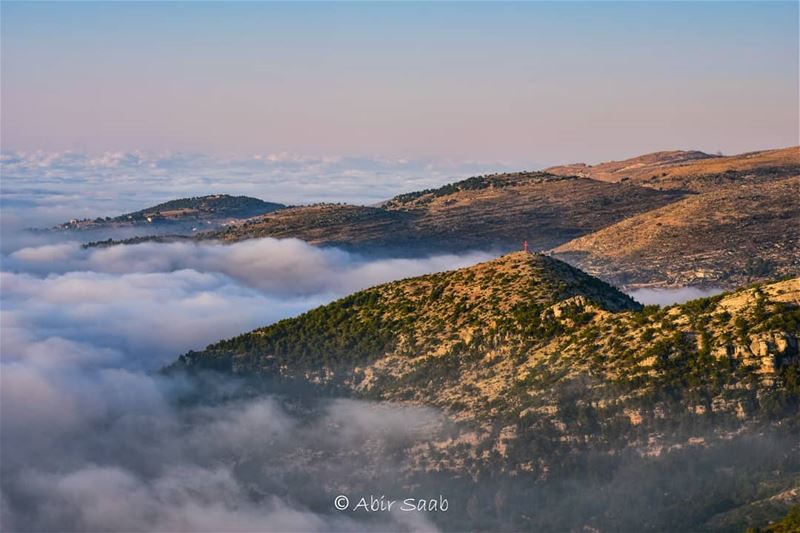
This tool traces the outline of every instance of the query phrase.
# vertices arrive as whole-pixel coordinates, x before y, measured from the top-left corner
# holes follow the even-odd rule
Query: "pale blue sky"
[[[96,150],[181,150],[240,154],[286,152],[318,155],[376,155],[506,161],[519,164],[619,158],[660,149],[694,148],[728,153],[798,144],[798,3],[692,2],[650,3],[293,3],[2,3],[2,140],[4,149]]]

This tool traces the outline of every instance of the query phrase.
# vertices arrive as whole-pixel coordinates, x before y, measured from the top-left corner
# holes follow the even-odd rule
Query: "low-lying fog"
[[[190,386],[151,373],[184,352],[306,310],[362,288],[395,279],[470,265],[492,257],[479,252],[412,259],[368,259],[339,250],[314,248],[298,240],[259,239],[230,245],[177,243],[83,249],[76,241],[23,247],[4,256],[2,278],[2,359],[0,396],[2,433],[2,525],[4,530],[303,531],[433,529],[425,514],[394,512],[357,525],[350,515],[333,512],[330,501],[337,483],[366,468],[361,450],[367,440],[386,450],[425,436],[425,423],[437,418],[435,412],[383,407],[356,401],[323,401],[310,421],[285,406],[281,399],[268,394],[219,404],[209,401],[183,408],[175,399],[191,394]],[[639,301],[665,303],[702,295],[695,290],[634,292]],[[375,476],[391,479],[402,464],[371,462]],[[213,397],[210,389],[197,393]]]
[[[311,510],[314,499],[297,499],[306,491],[285,472],[276,473],[277,458],[306,448],[311,461],[299,471],[359,469],[363,456],[349,466],[342,458],[371,438],[387,443],[420,435],[415,423],[434,415],[355,402],[333,401],[318,408],[321,413],[310,424],[286,410],[278,400],[268,395],[218,406],[205,403],[190,409],[176,407],[175,398],[182,386],[151,373],[184,352],[303,311],[359,289],[393,279],[465,266],[489,258],[487,254],[444,255],[417,259],[368,260],[336,249],[318,249],[295,240],[264,239],[226,246],[214,244],[147,244],[104,249],[83,249],[75,242],[21,248],[4,257],[2,279],[2,513],[4,530],[314,530],[359,529],[343,513],[336,516]],[[375,529],[431,528],[422,516],[402,513],[384,516]],[[338,450],[335,464],[327,465],[319,450]],[[338,474],[330,471],[332,484]]]
[[[372,442],[377,450],[387,450],[425,436],[426,428],[439,418],[435,411],[379,406],[365,402],[330,400],[302,410],[272,394],[226,401],[184,402],[185,398],[208,397],[237,384],[215,382],[203,390],[153,373],[182,353],[304,311],[360,289],[391,280],[462,267],[492,258],[491,253],[477,252],[410,259],[372,259],[335,249],[317,249],[297,240],[260,239],[230,245],[177,243],[82,249],[79,242],[21,232],[21,228],[48,225],[86,213],[111,215],[144,206],[115,193],[141,186],[132,176],[146,162],[136,157],[77,162],[66,155],[55,161],[29,156],[4,161],[4,180],[10,171],[18,173],[3,184],[3,245],[0,305],[0,418],[2,445],[0,460],[0,529],[7,531],[132,531],[290,531],[434,529],[424,513],[388,513],[375,520],[355,524],[350,515],[333,512],[330,499],[338,482],[365,468],[364,442]],[[219,192],[219,183],[197,175],[177,181],[172,174],[186,163],[147,162],[158,171],[148,179],[155,188],[165,178],[158,201],[180,195],[202,183],[202,192]],[[634,291],[633,296],[643,303],[670,303],[706,294],[687,289],[677,291]],[[391,480],[401,463],[368,462],[376,477]],[[109,169],[107,175],[78,179],[92,165]],[[246,186],[223,192],[258,193],[251,179]],[[252,178],[263,163],[243,163]],[[104,190],[112,177],[118,185]],[[284,200],[260,193],[265,200]],[[88,213],[81,202],[91,199]],[[164,196],[163,186],[176,192]]]
[[[146,162],[134,156],[92,162],[66,153],[55,159],[30,154],[4,157],[2,193],[2,272],[0,279],[0,431],[0,528],[4,531],[132,531],[298,531],[433,529],[423,513],[390,513],[358,526],[347,513],[336,513],[331,505],[336,485],[364,467],[363,443],[371,441],[377,450],[420,437],[436,412],[379,406],[364,402],[330,400],[300,409],[270,393],[217,402],[213,390],[227,390],[235,384],[218,382],[200,391],[153,373],[182,353],[307,310],[360,289],[394,279],[466,266],[490,258],[488,254],[441,255],[416,259],[369,259],[334,249],[317,249],[296,240],[255,240],[229,246],[179,243],[84,249],[74,240],[81,236],[30,234],[22,228],[48,226],[73,217],[115,214],[179,196],[213,192],[246,193],[277,201],[263,192],[294,173],[293,187],[282,191],[318,195],[326,184],[324,178],[304,186],[302,177],[313,170],[297,161],[246,161],[240,174],[212,180],[198,175],[200,168],[178,160]],[[347,161],[313,163],[324,173],[346,172]],[[373,464],[390,480],[398,464],[390,461]],[[353,191],[361,180],[351,175],[337,192]],[[260,183],[255,178],[269,166],[276,176]],[[146,188],[136,176],[150,169]],[[377,187],[370,194],[389,194],[390,189]],[[172,176],[189,168],[187,178]],[[186,405],[186,397],[205,400]]]
[[[650,289],[650,288],[630,290],[628,294],[640,303],[647,305],[658,305],[665,306],[683,303],[694,299],[714,296],[725,291],[720,288],[679,287],[681,288]]]

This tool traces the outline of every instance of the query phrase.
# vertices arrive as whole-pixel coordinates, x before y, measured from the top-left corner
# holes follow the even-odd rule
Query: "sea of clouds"
[[[317,202],[344,202],[360,204],[374,204],[400,193],[434,187],[470,176],[512,169],[508,164],[498,161],[455,161],[443,159],[414,159],[379,157],[315,157],[284,153],[254,154],[248,157],[174,153],[152,154],[137,152],[110,152],[91,154],[77,152],[15,151],[4,150],[0,155],[2,171],[2,222],[7,227],[46,227],[75,218],[93,218],[130,212],[174,198],[222,193],[253,196],[263,200],[294,205]]]
[[[372,258],[332,248],[316,248],[294,239],[261,239],[226,245],[215,243],[148,243],[107,248],[82,248],[74,234],[35,234],[23,228],[48,226],[73,218],[114,215],[177,197],[223,192],[291,203],[322,200],[374,202],[400,192],[443,184],[454,176],[480,173],[481,165],[346,158],[298,158],[284,154],[225,160],[196,156],[153,157],[137,154],[12,153],[2,155],[2,247],[0,285],[0,527],[4,531],[238,531],[433,530],[427,517],[411,513],[391,513],[366,523],[332,509],[336,483],[369,466],[378,479],[394,479],[402,465],[364,461],[363,444],[372,441],[378,451],[420,439],[438,416],[435,412],[332,399],[316,406],[310,421],[273,394],[229,398],[223,402],[181,403],[186,396],[214,397],[237,384],[216,382],[199,392],[194,385],[156,372],[183,353],[302,312],[358,290],[392,280],[467,266],[494,257],[491,251],[409,258]]]
[[[445,182],[444,174],[420,164],[400,161],[295,158],[285,154],[230,161],[193,156],[156,158],[135,154],[4,154],[2,162],[2,271],[0,278],[0,526],[3,531],[297,531],[434,529],[424,515],[394,512],[367,522],[334,510],[335,485],[366,466],[362,445],[372,441],[378,450],[422,437],[436,412],[331,399],[315,406],[313,418],[299,413],[274,394],[241,396],[224,394],[225,401],[181,402],[187,395],[206,399],[238,385],[216,382],[199,391],[196,384],[157,373],[183,353],[302,312],[363,288],[399,278],[466,266],[491,257],[480,252],[409,259],[369,258],[335,249],[315,248],[297,240],[262,239],[233,244],[153,243],[107,248],[81,248],[75,234],[34,234],[23,228],[44,227],[72,218],[113,215],[176,197],[224,192],[292,203],[321,200],[377,201],[409,187]],[[386,480],[396,478],[395,463],[373,465]],[[406,176],[393,182],[386,175]]]
[[[352,472],[362,467],[363,456],[349,466],[341,459],[370,439],[386,443],[421,436],[414,423],[433,415],[359,402],[330,401],[312,424],[303,423],[270,394],[221,405],[179,407],[174,398],[186,385],[153,373],[182,353],[304,311],[353,291],[390,280],[464,266],[489,258],[488,254],[443,255],[416,259],[369,259],[335,249],[319,249],[296,240],[259,239],[231,245],[172,243],[85,249],[75,242],[27,246],[4,255],[0,298],[2,327],[0,381],[3,530],[306,531],[433,528],[422,515],[390,514],[375,523],[357,525],[349,515],[329,512],[335,493],[320,493],[310,502],[298,497],[307,491],[287,480],[276,466],[292,462],[286,457],[303,449],[318,462],[304,465],[304,472],[326,472],[329,480],[343,479],[344,472],[330,472],[329,457],[338,455],[335,464]],[[316,511],[308,506],[325,500]]]

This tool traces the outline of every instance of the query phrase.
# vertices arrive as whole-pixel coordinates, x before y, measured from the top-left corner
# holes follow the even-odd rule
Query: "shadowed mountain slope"
[[[269,214],[202,236],[230,242],[259,237],[296,237],[312,243],[353,248],[375,247],[410,253],[441,250],[452,251],[466,248],[516,249],[523,240],[528,240],[533,248],[546,249],[639,213],[667,204],[680,198],[680,194],[622,184],[606,183],[584,178],[561,177],[540,173],[518,173],[476,177],[435,189],[397,196],[378,208],[329,204],[299,207]]]

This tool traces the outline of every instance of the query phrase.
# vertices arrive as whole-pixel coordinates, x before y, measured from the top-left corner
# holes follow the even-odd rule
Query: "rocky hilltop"
[[[329,383],[361,395],[397,400],[410,399],[439,406],[466,418],[520,414],[536,404],[532,395],[549,391],[541,377],[559,381],[585,376],[601,388],[630,387],[632,396],[669,391],[691,398],[690,409],[737,413],[744,409],[742,392],[726,391],[725,383],[739,386],[742,378],[757,388],[766,383],[782,387],[781,370],[797,365],[797,320],[800,316],[800,280],[793,279],[668,308],[643,307],[619,290],[560,261],[544,255],[518,252],[469,268],[389,283],[348,296],[334,303],[183,356],[180,361],[187,366],[209,366],[234,372],[259,373]],[[692,392],[685,381],[694,373],[698,389]]]
[[[608,182],[627,182],[658,189],[677,189],[698,192],[708,191],[726,184],[747,182],[754,183],[800,174],[800,146],[781,149],[760,151],[730,156],[712,155],[697,151],[669,151],[652,153],[621,161],[614,161],[591,165],[583,163],[548,168],[546,172],[559,175],[580,176]]]
[[[654,492],[652,528],[722,524],[723,529],[748,523],[735,510],[795,487],[800,476],[796,435],[788,438],[789,448],[765,461],[758,435],[779,429],[782,438],[795,433],[800,393],[798,338],[800,334],[800,278],[776,282],[666,308],[644,307],[609,285],[551,257],[518,252],[473,267],[394,282],[362,291],[307,313],[183,355],[169,370],[193,373],[205,369],[311,385],[334,394],[438,407],[460,425],[406,451],[415,459],[409,477],[428,471],[455,478],[485,479],[486,494],[473,494],[466,505],[469,517],[494,516],[484,527],[556,529],[579,527],[622,529],[643,524],[640,514],[631,519],[609,494],[627,490],[617,475],[632,462],[636,464],[638,497]],[[645,481],[652,469],[683,470],[696,456],[719,469],[695,475],[679,493],[665,497],[661,480]],[[533,498],[553,507],[553,512],[525,513]],[[567,501],[582,511],[580,516],[556,511]],[[687,481],[674,473],[667,477],[673,485]],[[742,472],[731,478],[732,458]],[[581,490],[569,489],[569,483],[579,483]],[[711,483],[717,491],[704,490]]]
[[[620,286],[672,286],[705,285],[734,287],[757,281],[795,275],[800,271],[800,176],[762,183],[725,186],[709,192],[691,196],[663,207],[634,216],[594,233],[581,237],[555,248],[554,253],[585,270]]]

